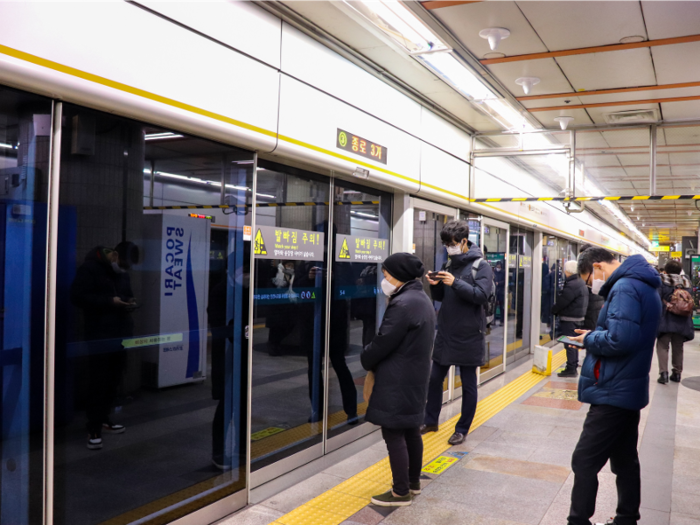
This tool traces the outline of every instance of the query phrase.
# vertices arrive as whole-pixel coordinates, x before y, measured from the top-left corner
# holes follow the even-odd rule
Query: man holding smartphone
[[[609,252],[600,248],[589,248],[580,255],[578,265],[581,275],[592,275],[592,291],[606,299],[595,330],[575,330],[579,335],[570,339],[584,345],[587,352],[578,386],[579,400],[591,405],[578,443],[572,457],[572,469],[575,475],[571,498],[571,507],[567,525],[589,525],[595,510],[598,482],[597,475],[609,459],[612,471],[617,477],[618,503],[614,524],[619,525],[635,525],[640,518],[641,489],[640,468],[637,447],[640,412],[649,402],[649,375],[661,311],[661,302],[657,290],[661,285],[660,277],[641,255],[630,256],[622,264]]]
[[[433,300],[442,302],[438,315],[437,335],[435,341],[424,424],[421,428],[421,434],[437,431],[442,402],[444,379],[452,365],[459,366],[462,383],[462,412],[453,434],[448,441],[452,446],[462,443],[468,433],[476,410],[477,398],[477,367],[485,365],[485,349],[486,317],[484,308],[493,290],[493,274],[490,264],[484,260],[483,254],[477,245],[468,243],[469,227],[467,221],[453,219],[444,226],[440,235],[449,257],[440,272],[429,272],[427,277]]]

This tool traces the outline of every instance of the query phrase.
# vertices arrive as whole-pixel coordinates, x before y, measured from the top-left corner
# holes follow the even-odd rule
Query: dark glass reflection
[[[360,352],[373,338],[384,312],[386,300],[379,286],[382,278],[381,264],[373,261],[376,257],[389,253],[391,200],[390,195],[345,182],[337,181],[335,188],[333,223],[333,253],[331,294],[332,298],[329,331],[328,437],[332,437],[352,428],[363,419],[367,404],[362,398],[362,387],[366,374],[359,362]]]
[[[156,524],[166,515],[170,521],[245,488],[247,341],[250,243],[243,236],[251,217],[253,154],[241,150],[66,104],[64,108],[59,229],[57,312],[55,523],[92,524],[110,520]],[[218,205],[225,202],[233,207],[201,210],[175,208],[184,205]]]
[[[322,438],[323,404],[323,371],[325,351],[328,222],[330,187],[328,180],[303,171],[267,162],[260,162],[257,185],[258,201],[254,244],[256,248],[254,306],[251,453],[251,469],[256,470],[319,443]]]
[[[42,521],[43,444],[44,355],[46,268],[47,186],[49,179],[52,105],[48,99],[0,87],[0,311],[0,340],[2,344],[0,351],[0,524],[36,524]]]

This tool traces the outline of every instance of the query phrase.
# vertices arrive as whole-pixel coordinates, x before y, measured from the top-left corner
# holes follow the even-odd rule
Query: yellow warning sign
[[[436,474],[440,474],[459,460],[455,457],[444,456],[440,456],[434,460],[424,467],[423,467],[422,471],[427,473]]]
[[[254,255],[267,255],[267,252],[261,230],[258,228],[256,235],[254,243]]]
[[[340,253],[338,257],[342,259],[349,259],[350,257],[350,253],[349,248],[347,242],[347,238],[345,238],[341,247],[341,249]]]
[[[285,429],[277,427],[270,427],[252,434],[251,435],[251,441],[257,441],[284,431]]]

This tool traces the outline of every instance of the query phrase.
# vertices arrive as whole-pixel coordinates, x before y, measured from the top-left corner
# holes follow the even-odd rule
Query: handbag
[[[369,402],[374,386],[375,382],[375,375],[373,371],[369,371],[365,377],[363,391],[363,397],[366,402]]]

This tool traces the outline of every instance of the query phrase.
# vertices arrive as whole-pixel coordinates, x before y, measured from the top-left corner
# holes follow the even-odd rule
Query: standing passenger
[[[674,293],[677,289],[683,290],[688,294],[686,298],[692,305],[691,282],[687,277],[681,274],[682,265],[679,261],[669,260],[664,267],[665,273],[661,274],[662,285],[659,291],[663,305],[663,310],[659,330],[659,337],[657,343],[657,354],[660,374],[658,380],[662,385],[669,382],[668,365],[669,343],[672,347],[672,373],[669,380],[680,383],[683,366],[683,346],[685,342],[694,339],[694,328],[692,318],[692,309],[689,316],[675,314],[668,310],[673,301]]]
[[[441,240],[446,247],[449,259],[435,278],[428,277],[433,300],[442,302],[438,317],[438,326],[432,365],[424,425],[421,430],[423,434],[437,431],[443,396],[443,381],[452,365],[459,366],[463,389],[461,417],[457,423],[454,434],[448,440],[449,444],[456,445],[464,441],[472,423],[477,406],[477,368],[486,364],[486,317],[484,308],[493,289],[493,272],[489,263],[483,259],[483,254],[476,244],[468,245],[469,227],[466,221],[448,221],[441,232]]]
[[[426,401],[430,361],[435,329],[435,314],[433,306],[423,290],[420,280],[424,273],[423,263],[416,256],[406,253],[399,253],[389,256],[383,264],[384,279],[381,286],[389,301],[378,333],[361,353],[361,364],[366,370],[375,372],[375,382],[366,413],[366,420],[382,427],[382,435],[387,445],[393,480],[393,489],[371,498],[372,503],[381,506],[405,506],[411,504],[412,496],[421,493],[420,480],[422,464],[423,444],[420,432]]]
[[[503,326],[505,322],[504,318],[505,306],[505,290],[506,276],[503,270],[503,263],[499,260],[496,264],[494,275],[494,280],[496,287],[496,304],[499,310],[496,320],[500,322]]]
[[[637,449],[640,412],[649,402],[649,374],[661,310],[661,303],[657,290],[662,285],[658,274],[641,255],[631,256],[621,263],[609,252],[600,248],[591,248],[580,254],[579,265],[582,274],[593,274],[592,290],[606,299],[595,331],[579,330],[580,335],[572,339],[583,343],[587,353],[582,369],[578,387],[580,401],[591,405],[579,440],[572,457],[572,469],[575,474],[568,525],[590,525],[590,519],[595,512],[598,483],[597,475],[609,459],[612,472],[617,476],[618,503],[614,523],[618,525],[635,525],[640,518],[641,488],[640,467]]]
[[[576,336],[576,330],[583,327],[588,304],[588,291],[585,284],[578,274],[577,263],[574,259],[564,264],[565,282],[563,289],[557,296],[556,301],[551,310],[553,314],[559,316],[559,323],[560,335],[571,336]],[[578,365],[578,348],[571,345],[565,345],[567,357],[566,368],[557,375],[560,377],[576,377]]]
[[[592,291],[592,272],[588,273],[582,272],[579,266],[579,275],[588,288],[588,305],[584,322],[583,327],[586,330],[594,330],[597,325],[597,321],[604,303],[603,297]],[[589,245],[582,249],[581,253],[592,247]]]

